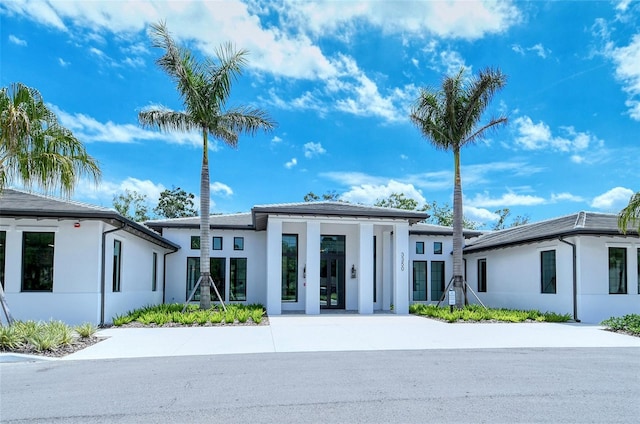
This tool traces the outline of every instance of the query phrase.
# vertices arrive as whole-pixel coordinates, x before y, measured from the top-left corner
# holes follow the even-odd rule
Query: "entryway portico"
[[[392,304],[394,313],[407,314],[409,305],[409,226],[427,218],[426,214],[420,212],[346,204],[338,202],[321,202],[305,204],[281,205],[256,207],[252,210],[256,226],[263,226],[266,231],[266,307],[269,315],[278,315],[285,311],[298,311],[307,314],[319,314],[321,308],[351,310],[363,314],[371,314],[376,310],[391,310]]]

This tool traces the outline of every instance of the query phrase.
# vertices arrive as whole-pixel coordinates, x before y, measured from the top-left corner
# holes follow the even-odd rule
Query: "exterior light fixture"
[[[356,278],[357,274],[356,269],[354,264],[353,263],[351,270],[351,278],[354,279]]]

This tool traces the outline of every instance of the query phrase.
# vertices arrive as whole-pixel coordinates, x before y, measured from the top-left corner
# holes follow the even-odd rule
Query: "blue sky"
[[[510,124],[461,152],[465,216],[491,227],[497,209],[509,207],[514,215],[528,215],[534,222],[583,210],[617,212],[640,187],[637,165],[640,152],[640,1],[494,2],[325,1],[309,2],[233,0],[200,2],[128,1],[0,1],[1,86],[19,81],[40,90],[45,100],[100,163],[104,177],[98,188],[81,181],[73,199],[110,207],[114,195],[128,188],[147,195],[152,208],[161,190],[177,186],[198,195],[201,150],[198,134],[165,134],[142,129],[137,123],[137,112],[150,104],[182,109],[172,82],[153,62],[162,52],[151,47],[147,33],[149,24],[164,20],[178,42],[189,46],[199,55],[212,55],[216,47],[227,40],[250,52],[248,68],[235,84],[229,105],[249,104],[266,109],[279,124],[273,133],[241,138],[238,150],[213,142],[210,150],[213,212],[248,211],[253,205],[302,201],[305,193],[335,191],[345,200],[369,204],[396,191],[423,202],[451,203],[453,159],[451,153],[436,150],[407,119],[420,87],[439,85],[444,75],[456,72],[463,66],[473,73],[488,66],[500,68],[509,78],[507,86],[495,98],[487,115],[506,114]]]

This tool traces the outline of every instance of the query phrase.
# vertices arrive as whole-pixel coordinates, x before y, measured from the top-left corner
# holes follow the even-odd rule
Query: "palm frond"
[[[618,226],[621,231],[626,234],[630,226],[637,226],[637,230],[640,234],[640,192],[636,192],[630,199],[629,203],[618,215]]]
[[[141,110],[138,115],[138,121],[143,128],[150,128],[165,131],[190,131],[199,129],[201,127],[194,121],[189,113],[174,111],[158,107]]]
[[[221,108],[229,98],[232,82],[241,74],[242,68],[247,65],[246,55],[249,53],[244,49],[236,51],[231,43],[225,43],[216,50],[217,64],[209,60],[208,64],[210,84],[209,99],[214,99],[216,104]]]

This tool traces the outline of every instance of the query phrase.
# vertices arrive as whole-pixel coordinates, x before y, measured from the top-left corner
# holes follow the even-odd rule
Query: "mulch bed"
[[[73,343],[69,345],[61,346],[52,350],[38,351],[28,346],[12,350],[0,350],[3,353],[14,353],[25,354],[48,357],[57,358],[63,357],[84,349],[97,343],[105,339],[101,337],[91,336],[93,337],[75,339]]]

